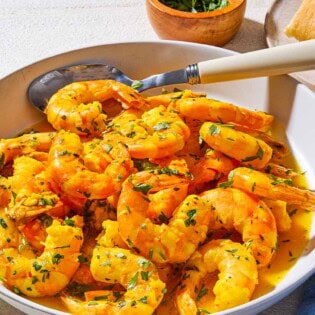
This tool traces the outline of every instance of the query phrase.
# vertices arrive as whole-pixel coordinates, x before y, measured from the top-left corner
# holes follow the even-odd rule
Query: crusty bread
[[[300,41],[312,39],[315,39],[315,0],[303,0],[303,1],[298,10],[288,25],[285,30],[286,35],[290,37],[294,37]]]

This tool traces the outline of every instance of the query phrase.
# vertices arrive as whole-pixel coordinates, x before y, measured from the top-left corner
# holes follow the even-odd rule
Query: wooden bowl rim
[[[224,15],[230,13],[235,10],[239,8],[244,4],[246,4],[246,0],[231,0],[234,2],[233,3],[224,8],[208,12],[201,12],[195,13],[177,10],[169,7],[170,6],[165,5],[158,0],[147,0],[147,3],[154,7],[161,12],[174,17],[192,19],[203,19]]]

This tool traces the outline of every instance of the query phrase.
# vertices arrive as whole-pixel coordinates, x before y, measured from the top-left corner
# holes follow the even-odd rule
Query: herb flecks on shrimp
[[[98,314],[152,314],[156,313],[203,314],[224,310],[250,301],[258,280],[262,280],[267,268],[281,260],[280,251],[289,249],[289,257],[285,268],[290,268],[298,255],[287,245],[298,240],[286,236],[294,234],[301,215],[308,213],[315,207],[315,192],[295,186],[301,176],[299,171],[289,167],[290,150],[286,143],[274,137],[272,128],[273,116],[209,98],[205,95],[188,90],[170,92],[146,97],[141,95],[132,88],[111,80],[73,82],[56,92],[49,101],[46,111],[48,120],[56,131],[50,132],[29,132],[15,138],[0,140],[0,280],[15,293],[32,297],[59,296],[70,313],[83,315]]]

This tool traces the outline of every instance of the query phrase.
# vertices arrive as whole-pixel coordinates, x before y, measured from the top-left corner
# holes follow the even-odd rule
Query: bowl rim
[[[201,19],[214,18],[228,14],[236,10],[241,8],[242,6],[246,7],[246,1],[248,0],[232,0],[233,2],[232,4],[228,4],[226,7],[208,12],[198,12],[196,13],[177,10],[170,7],[160,2],[160,0],[146,0],[147,8],[148,11],[150,6],[163,13],[170,16],[177,18],[183,18],[195,20],[197,19]]]
[[[203,44],[190,42],[185,42],[173,40],[158,40],[128,41],[124,42],[118,41],[109,42],[104,44],[78,47],[80,48],[66,50],[60,53],[51,55],[37,60],[31,63],[25,65],[13,71],[12,71],[0,78],[0,82],[25,69],[54,58],[69,54],[83,50],[106,46],[121,45],[130,45],[145,44],[149,45],[154,44],[163,45],[186,46],[198,46],[212,49],[216,51],[221,51],[228,55],[238,54],[238,52],[230,50],[226,48]],[[267,305],[273,305],[286,296],[310,277],[315,271],[315,264],[312,268],[308,268],[298,280],[291,282],[284,287],[279,288],[276,292],[272,291],[246,303],[227,310],[218,312],[217,314],[233,314],[240,311],[247,311],[247,306],[254,310],[254,308],[264,304],[269,300],[272,299],[272,303]],[[58,314],[63,315],[70,314],[33,301],[23,296],[19,296],[0,283],[0,298],[9,304],[14,305],[9,302],[13,302],[24,305],[37,311],[42,311],[49,315]],[[282,282],[287,275],[280,281]],[[297,261],[303,256],[302,254]],[[288,272],[292,272],[291,268]],[[7,299],[3,299],[4,295]],[[243,310],[244,306],[246,310]]]

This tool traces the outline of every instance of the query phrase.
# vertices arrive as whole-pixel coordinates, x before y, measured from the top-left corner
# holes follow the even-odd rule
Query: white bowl
[[[138,42],[110,44],[77,50],[46,59],[24,68],[0,80],[0,137],[8,137],[13,136],[19,131],[45,118],[45,116],[30,105],[26,96],[27,87],[35,77],[54,68],[84,61],[103,62],[114,65],[134,79],[141,79],[150,75],[184,67],[192,63],[234,54],[233,52],[220,48],[197,44],[168,41],[157,41],[155,42]],[[315,94],[286,75],[277,77],[253,79],[208,85],[200,85],[193,88],[194,90],[206,92],[214,98],[229,101],[239,105],[268,112],[276,116],[286,129],[289,143],[300,166],[306,173],[311,188],[315,188],[315,149],[313,143],[315,136]],[[305,251],[294,266],[280,283],[269,293],[248,303],[217,314],[237,314],[242,315],[258,313],[285,297],[309,277],[315,270],[315,256],[314,245],[310,242]],[[28,314],[67,314],[30,301],[13,293],[4,287],[0,285],[0,297],[17,308]],[[315,223],[312,224],[311,239],[315,237]],[[180,88],[191,88],[191,86],[183,85],[176,85]]]

